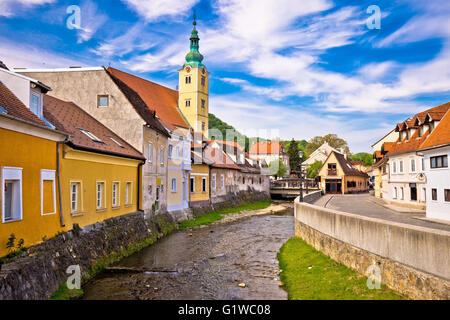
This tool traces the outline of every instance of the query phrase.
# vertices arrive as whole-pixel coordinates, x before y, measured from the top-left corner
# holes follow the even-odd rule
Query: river
[[[275,215],[254,216],[226,224],[218,224],[174,233],[143,250],[126,258],[113,266],[128,271],[121,273],[103,272],[83,287],[85,293],[83,298],[90,300],[100,299],[113,300],[153,300],[157,299],[172,300],[188,299],[193,300],[212,299],[216,300],[287,299],[287,294],[280,286],[277,252],[285,241],[294,235],[293,208],[288,208],[284,213]],[[245,287],[239,287],[244,283]]]

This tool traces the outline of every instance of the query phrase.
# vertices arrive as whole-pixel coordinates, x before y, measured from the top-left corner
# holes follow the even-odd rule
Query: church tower
[[[193,29],[191,33],[190,42],[190,51],[186,56],[186,61],[183,66],[179,71],[179,99],[178,104],[181,111],[191,127],[197,132],[202,132],[204,136],[208,139],[209,89],[209,73],[204,65],[202,64],[203,56],[199,51],[199,41],[198,32],[196,28],[195,14],[194,16]]]

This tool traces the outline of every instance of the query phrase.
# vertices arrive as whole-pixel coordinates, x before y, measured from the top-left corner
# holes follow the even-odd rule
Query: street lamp
[[[302,170],[303,154],[303,150],[300,150],[298,153],[299,158],[300,162],[300,168],[299,172],[300,176],[300,197],[299,201],[302,202],[303,202],[303,177]]]

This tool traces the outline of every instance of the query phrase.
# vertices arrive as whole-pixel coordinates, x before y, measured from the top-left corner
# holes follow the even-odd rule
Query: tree
[[[292,140],[289,144],[287,151],[287,153],[289,157],[289,165],[291,170],[298,170],[300,163],[299,157],[298,156],[298,152],[300,149],[297,142],[293,138]]]
[[[275,177],[276,178],[281,177],[281,178],[285,176],[287,173],[287,169],[284,163],[280,159],[276,159],[271,162],[270,161],[269,168],[270,175]]]
[[[368,153],[363,152],[350,156],[351,159],[355,161],[360,161],[364,162],[367,167],[372,166],[374,162],[373,157],[373,155]]]
[[[319,171],[323,164],[322,161],[315,161],[314,163],[310,165],[307,169],[307,174],[308,178],[314,179],[312,178],[314,178],[318,175]]]
[[[308,143],[305,149],[305,151],[308,157],[317,149],[323,144],[326,142],[332,147],[338,150],[343,149],[345,153],[349,154],[350,150],[347,143],[344,139],[340,138],[335,134],[328,134],[322,137],[320,136],[317,136],[311,139]]]

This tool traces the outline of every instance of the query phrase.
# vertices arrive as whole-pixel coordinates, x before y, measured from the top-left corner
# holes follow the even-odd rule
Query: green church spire
[[[186,62],[183,67],[187,66],[196,67],[203,67],[202,61],[204,57],[203,56],[199,51],[199,41],[198,32],[196,29],[196,16],[194,11],[193,29],[191,33],[190,42],[190,52],[186,55],[185,60],[186,58]]]

